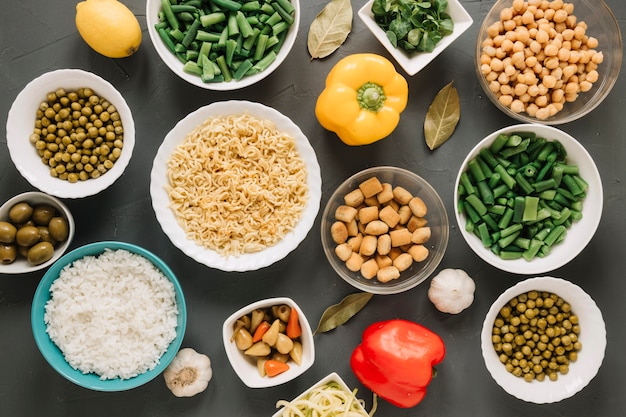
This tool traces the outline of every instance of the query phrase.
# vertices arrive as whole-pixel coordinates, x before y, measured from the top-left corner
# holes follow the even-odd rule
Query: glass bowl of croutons
[[[435,189],[420,176],[406,169],[389,166],[380,166],[366,169],[351,176],[338,187],[328,201],[321,220],[321,237],[325,253],[331,265],[340,277],[358,289],[377,294],[394,294],[412,289],[430,276],[439,265],[447,247],[449,236],[449,221],[444,204]]]

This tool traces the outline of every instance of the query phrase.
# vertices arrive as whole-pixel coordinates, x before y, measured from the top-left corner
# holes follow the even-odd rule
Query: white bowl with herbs
[[[471,27],[473,20],[458,0],[436,0],[429,3],[420,3],[409,2],[405,5],[397,5],[391,8],[388,7],[389,0],[369,0],[357,13],[366,26],[406,72],[410,76],[414,75],[423,69]],[[413,12],[422,18],[422,24],[416,26],[413,21],[403,17]],[[422,7],[426,4],[430,7]]]

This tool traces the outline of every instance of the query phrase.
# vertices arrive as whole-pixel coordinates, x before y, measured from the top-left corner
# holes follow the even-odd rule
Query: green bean
[[[493,205],[495,201],[492,189],[491,189],[487,183],[483,180],[483,181],[478,182],[478,188],[481,199],[485,204],[489,205]]]
[[[268,53],[252,67],[256,70],[258,71],[262,71],[266,69],[277,57],[277,55],[273,50]]]
[[[472,194],[476,192],[476,190],[471,181],[467,172],[463,172],[460,177],[460,181],[464,188],[466,193],[468,194]]]
[[[177,18],[175,17],[170,0],[161,0],[161,2],[162,10],[169,25],[171,29],[178,29],[179,27],[179,22]]]
[[[249,1],[247,2],[242,4],[240,11],[245,12],[259,11],[261,8],[259,1]]]
[[[290,25],[294,22],[294,18],[291,13],[286,10],[280,5],[278,1],[272,3],[272,6],[281,17],[283,21]]]
[[[465,215],[470,224],[465,226],[467,231],[476,235],[486,247],[503,259],[525,259],[529,261],[536,257],[549,256],[552,247],[565,239],[567,228],[582,218],[583,201],[590,185],[581,177],[578,165],[566,161],[566,151],[560,142],[547,140],[532,133],[522,132],[508,135],[498,135],[490,146],[482,148],[476,156],[468,162],[466,170],[461,173],[458,189],[459,201],[458,211]]]
[[[475,195],[477,194],[471,194],[466,197],[465,201],[471,205],[476,211],[481,216],[487,213],[487,208],[483,202]]]
[[[500,151],[507,143],[509,139],[509,137],[505,134],[499,134],[496,138],[492,143],[488,149],[494,154],[500,152]]]
[[[477,226],[477,230],[482,242],[485,247],[487,247],[491,246],[492,242],[492,240],[489,234],[488,229],[486,223],[481,223]]]
[[[532,221],[536,221],[538,212],[539,198],[532,196],[526,196],[525,198],[524,211],[522,217],[522,221],[525,222]]]
[[[211,0],[215,5],[223,9],[234,11],[240,10],[242,8],[242,4],[236,1],[232,0]]]
[[[216,25],[225,21],[226,21],[226,14],[222,12],[216,12],[212,13],[200,16],[200,21],[203,27],[208,27],[214,25]]]
[[[480,182],[485,180],[487,178],[486,177],[482,169],[478,160],[478,158],[477,158],[470,160],[468,163],[468,168],[473,178],[476,182]]]

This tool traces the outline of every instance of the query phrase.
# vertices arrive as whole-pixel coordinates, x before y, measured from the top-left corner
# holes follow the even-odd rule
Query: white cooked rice
[[[97,373],[102,380],[115,378],[128,379],[154,369],[176,335],[178,309],[175,298],[174,285],[151,262],[141,256],[122,249],[116,250],[108,249],[99,256],[86,256],[65,267],[50,288],[51,298],[46,304],[44,318],[50,338],[59,348],[70,365],[84,373]]]

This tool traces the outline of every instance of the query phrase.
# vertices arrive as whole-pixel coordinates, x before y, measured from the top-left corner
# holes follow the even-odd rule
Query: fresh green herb
[[[444,0],[419,1],[413,0],[374,0],[371,10],[378,25],[385,31],[388,38],[394,47],[403,49],[409,52],[432,52],[443,37],[452,33],[454,26],[452,18],[446,12],[448,1]]]

